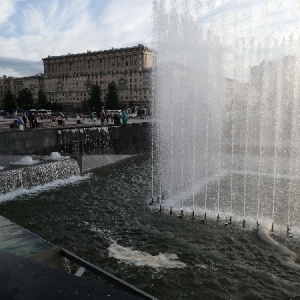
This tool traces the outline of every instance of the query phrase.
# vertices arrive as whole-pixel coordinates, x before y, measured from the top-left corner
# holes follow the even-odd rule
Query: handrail
[[[119,286],[133,294],[145,299],[157,300],[158,299],[152,296],[153,295],[148,294],[132,285],[119,278],[108,272],[100,268],[85,260],[71,252],[67,250],[62,248],[60,251],[61,255],[74,262],[95,274],[106,280]]]

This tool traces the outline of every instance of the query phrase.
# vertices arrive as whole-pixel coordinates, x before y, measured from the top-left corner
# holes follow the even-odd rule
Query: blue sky
[[[52,55],[63,55],[69,53],[82,53],[88,50],[95,51],[123,47],[133,46],[141,43],[151,47],[152,39],[152,0],[0,0],[0,76],[28,76],[43,72],[42,58]]]

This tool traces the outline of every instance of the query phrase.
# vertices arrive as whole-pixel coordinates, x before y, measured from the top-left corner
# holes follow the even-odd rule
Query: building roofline
[[[80,53],[74,54],[69,53],[65,55],[53,56],[48,55],[48,57],[44,58],[42,58],[43,62],[45,60],[61,58],[68,57],[76,57],[93,55],[104,54],[111,54],[115,53],[133,51],[142,49],[149,52],[154,53],[154,50],[145,46],[142,44],[138,44],[137,46],[121,48],[112,48],[108,50],[93,51],[87,50],[87,52]]]

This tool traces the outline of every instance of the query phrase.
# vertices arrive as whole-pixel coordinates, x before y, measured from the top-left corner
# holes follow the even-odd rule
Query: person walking
[[[23,119],[19,116],[16,121],[16,123],[18,126],[20,131],[24,131],[24,124]]]
[[[29,127],[30,129],[35,128],[33,126],[34,118],[35,120],[34,114],[31,113],[29,117]]]
[[[34,116],[32,125],[33,127],[31,128],[37,129],[38,125],[38,117],[35,113]]]
[[[105,114],[103,111],[101,114],[101,125],[104,125],[105,119]]]
[[[24,125],[24,128],[27,128],[27,118],[26,113],[23,113],[22,117]]]
[[[114,113],[116,114],[113,114],[113,118],[114,124],[121,124],[120,119],[120,115],[118,113]]]
[[[123,110],[122,113],[122,117],[123,125],[126,125],[127,123],[128,118],[127,114],[125,110]]]

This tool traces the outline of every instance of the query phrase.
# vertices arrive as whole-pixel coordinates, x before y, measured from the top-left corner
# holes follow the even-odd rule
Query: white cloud
[[[6,5],[5,10],[0,11],[0,45],[6,45],[0,48],[0,57],[38,61],[49,55],[63,55],[69,53],[80,53],[89,50],[95,51],[135,45],[139,43],[150,43],[152,31],[151,15],[152,11],[152,0],[71,0],[50,0],[46,1],[32,0],[1,0],[12,5]],[[15,64],[12,73],[7,75],[17,76],[21,72]],[[0,75],[5,69],[0,65]]]
[[[3,24],[14,14],[15,10],[15,2],[12,0],[3,0],[1,1],[0,18],[0,26]]]

